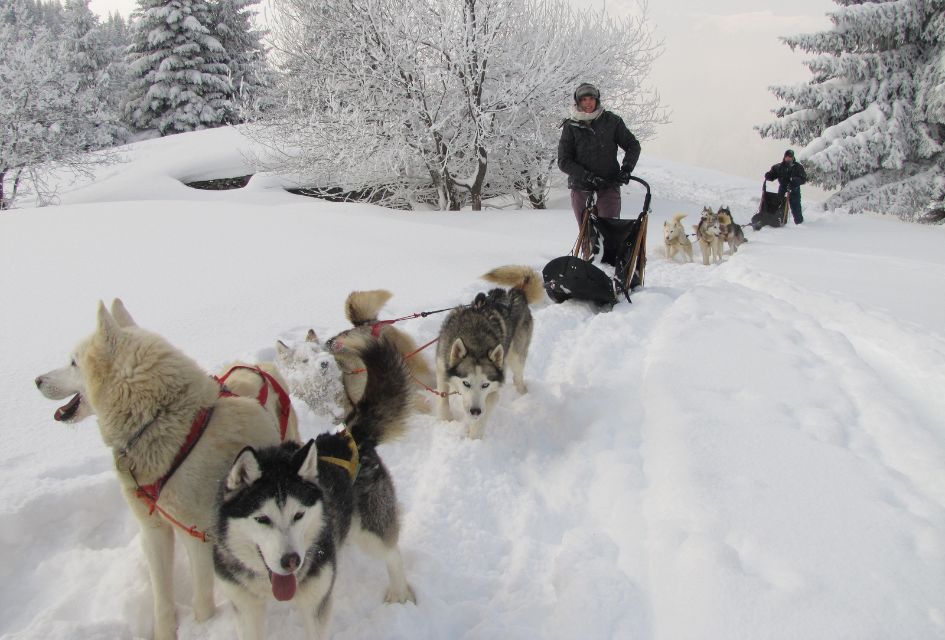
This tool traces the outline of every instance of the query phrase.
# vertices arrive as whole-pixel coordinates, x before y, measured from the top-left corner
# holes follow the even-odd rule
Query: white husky
[[[320,341],[314,330],[309,330],[304,340],[290,345],[280,340],[276,344],[277,364],[289,380],[290,391],[309,405],[315,413],[334,416],[339,422],[342,416],[353,408],[363,395],[366,383],[364,365],[352,350],[341,348],[347,336],[375,334],[377,338],[383,336],[392,342],[405,359],[411,378],[424,387],[431,387],[434,383],[433,372],[412,338],[392,324],[381,323],[374,327],[381,310],[393,294],[385,290],[351,291],[345,302],[345,314],[353,327],[324,342]],[[427,413],[431,409],[422,396],[412,394],[412,405],[415,411]],[[418,392],[422,387],[414,386]]]
[[[334,355],[325,343],[320,340],[314,330],[309,329],[304,340],[296,342],[290,345],[280,340],[276,343],[276,362],[288,381],[290,391],[293,395],[302,400],[317,414],[331,417],[338,423],[343,417],[348,400],[343,384],[342,371]]]
[[[679,213],[674,216],[671,221],[664,221],[664,243],[666,250],[667,259],[672,261],[677,253],[682,252],[683,255],[688,258],[688,262],[694,262],[692,244],[687,235],[681,221],[687,214]]]
[[[143,547],[148,561],[154,602],[154,637],[160,640],[176,639],[176,615],[172,584],[175,529],[168,518],[172,517],[199,535],[210,530],[217,487],[244,446],[269,447],[280,443],[280,417],[286,413],[278,400],[263,406],[255,399],[233,395],[191,360],[161,337],[137,327],[119,299],[114,301],[111,313],[100,303],[96,332],[79,344],[68,366],[39,376],[35,384],[46,397],[56,400],[73,397],[55,412],[55,420],[72,423],[95,414],[104,443],[112,450],[118,480],[126,500],[141,528]],[[212,547],[204,540],[185,535],[181,538],[187,550],[193,575],[194,609],[198,622],[206,620],[214,614]],[[288,422],[286,438],[298,440],[298,432]],[[250,390],[258,390],[261,384],[246,380]],[[259,377],[249,370],[233,376]]]

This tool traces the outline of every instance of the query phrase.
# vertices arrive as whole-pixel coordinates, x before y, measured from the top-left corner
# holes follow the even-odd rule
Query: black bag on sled
[[[542,273],[547,294],[557,304],[572,298],[590,301],[603,305],[607,304],[612,305],[616,303],[614,287],[609,276],[591,262],[569,255],[553,259],[545,266]]]
[[[596,206],[591,206],[586,213],[589,217],[587,226],[592,253],[587,260],[572,254],[551,260],[542,271],[546,291],[551,299],[559,303],[572,298],[611,306],[617,302],[617,294],[622,293],[629,303],[629,293],[632,288],[643,284],[646,259],[646,232],[651,196],[650,187],[645,181],[632,176],[631,180],[638,182],[646,188],[646,193],[643,210],[636,219],[618,219],[600,218],[595,214]],[[614,267],[614,277],[609,276],[592,261],[602,251],[600,262]]]
[[[762,188],[761,199],[759,205],[759,211],[751,218],[751,226],[756,231],[765,226],[778,227],[782,226],[787,223],[788,203],[787,194],[780,194],[776,192],[769,192],[766,188],[767,181],[764,181]]]

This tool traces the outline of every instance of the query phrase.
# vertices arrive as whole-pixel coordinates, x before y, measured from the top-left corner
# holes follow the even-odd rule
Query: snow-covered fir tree
[[[211,5],[211,23],[213,30],[227,54],[227,61],[234,93],[234,99],[239,109],[241,120],[248,119],[254,111],[266,109],[269,105],[268,91],[274,85],[275,79],[266,59],[266,49],[262,42],[265,32],[255,27],[253,21],[256,14],[255,8],[261,0],[218,0]]]
[[[758,128],[763,137],[786,139],[805,148],[798,154],[814,183],[839,190],[828,199],[828,206],[845,208],[852,212],[873,211],[911,217],[942,208],[945,180],[945,0],[834,0],[840,7],[829,14],[834,26],[830,31],[784,38],[788,46],[818,55],[806,63],[814,76],[809,83],[797,86],[776,86],[771,89],[785,104],[775,111],[778,120]]]
[[[121,84],[112,81],[113,75],[118,76],[121,71],[112,68],[114,63],[108,58],[110,52],[105,40],[106,33],[99,24],[99,19],[89,8],[89,0],[65,0],[63,30],[60,40],[61,55],[65,65],[63,71],[67,83],[74,87],[74,95],[88,103],[84,108],[88,115],[89,129],[86,133],[89,150],[105,148],[124,142],[128,135],[127,129],[120,121]]]
[[[132,42],[128,55],[129,73],[131,77],[128,99],[124,107],[125,118],[135,128],[142,131],[152,130],[164,135],[223,125],[233,122],[235,108],[226,51],[208,26],[212,24],[210,6],[202,0],[140,0],[134,17]]]
[[[128,66],[125,54],[131,43],[131,31],[129,25],[119,12],[113,12],[99,24],[99,39],[107,64],[106,69],[108,85],[110,89],[110,101],[114,101],[117,112],[121,118],[123,104],[128,91],[129,81]]]

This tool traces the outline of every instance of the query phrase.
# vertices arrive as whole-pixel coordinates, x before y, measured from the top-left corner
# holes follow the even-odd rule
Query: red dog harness
[[[239,365],[235,365],[228,370],[222,377],[216,378],[221,385],[225,385],[226,380],[235,370],[243,369],[252,371],[256,373],[263,379],[263,383],[256,400],[264,407],[268,398],[269,389],[270,385],[279,398],[280,408],[279,418],[280,440],[284,441],[286,436],[288,421],[291,409],[291,401],[288,394],[272,375],[257,366]]]
[[[185,460],[199,441],[206,429],[214,410],[212,406],[200,409],[195,417],[188,435],[166,474],[153,483],[146,485],[138,485],[136,495],[150,506],[150,515],[156,510],[169,521],[193,536],[205,542],[207,541],[207,533],[199,530],[194,526],[186,527],[157,504],[162,489]],[[287,393],[272,375],[257,367],[242,365],[236,365],[219,378],[213,377],[220,385],[218,398],[231,397],[239,397],[224,387],[225,381],[235,369],[245,369],[254,371],[264,380],[257,399],[261,406],[265,406],[271,384],[279,398],[280,404],[279,424],[280,440],[285,441],[291,405],[290,399]]]

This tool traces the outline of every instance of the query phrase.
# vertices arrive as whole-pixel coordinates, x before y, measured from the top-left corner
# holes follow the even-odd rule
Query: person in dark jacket
[[[578,86],[573,96],[575,105],[569,118],[564,121],[558,147],[558,168],[568,175],[568,186],[571,191],[572,209],[580,227],[586,201],[590,191],[597,191],[598,216],[609,218],[619,218],[621,207],[620,185],[626,185],[639,158],[642,147],[620,117],[602,107],[599,90],[593,85],[585,83]],[[617,155],[618,147],[624,151],[623,161],[618,164]]]
[[[789,149],[784,154],[782,162],[772,166],[770,170],[764,174],[765,180],[770,181],[778,180],[779,184],[779,194],[783,195],[788,192],[789,205],[795,224],[803,223],[800,186],[806,182],[806,173],[802,165],[796,161],[794,151]]]

